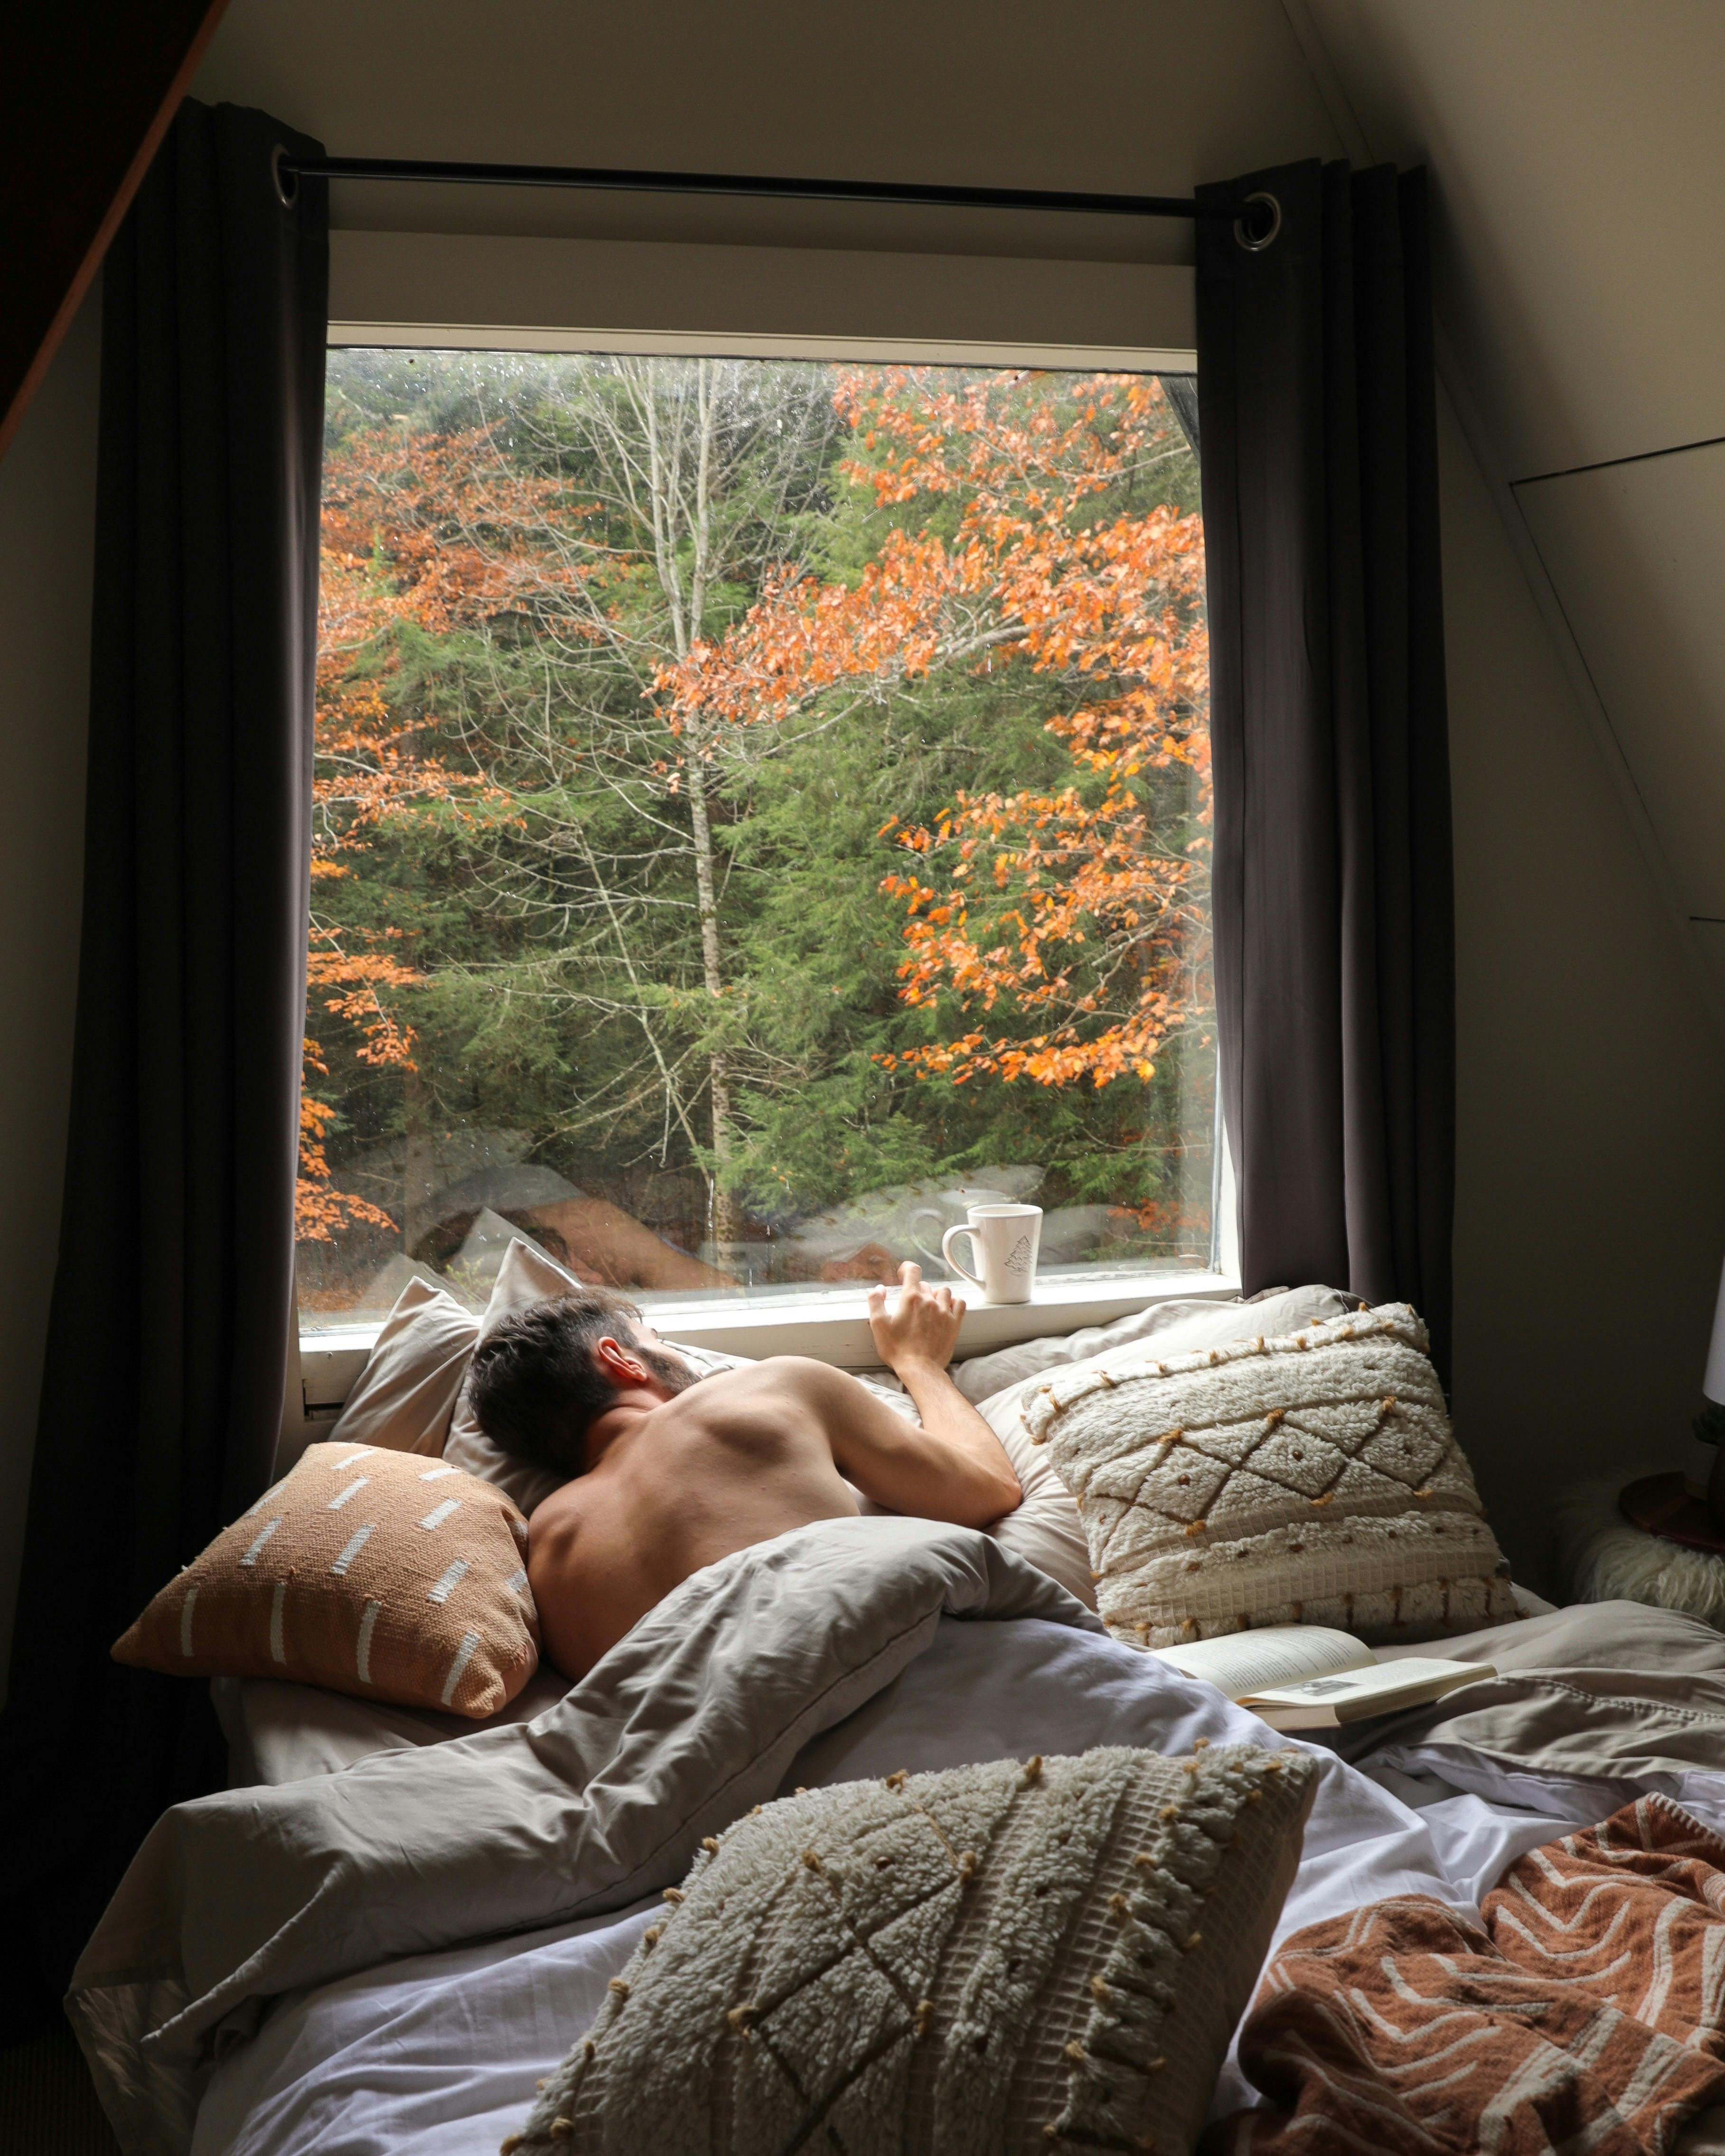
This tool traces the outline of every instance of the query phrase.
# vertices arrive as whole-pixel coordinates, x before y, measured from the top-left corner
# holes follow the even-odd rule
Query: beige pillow
[[[1103,1619],[1115,1635],[1155,1647],[1267,1624],[1301,1622],[1341,1626],[1372,1644],[1434,1638],[1515,1618],[1507,1566],[1485,1520],[1472,1477],[1450,1424],[1422,1322],[1406,1305],[1388,1305],[1353,1317],[1315,1324],[1286,1336],[1236,1342],[1163,1362],[1137,1349],[1039,1383],[1024,1408],[1024,1422],[1078,1502]]]
[[[503,2142],[505,2153],[708,2150],[749,2156],[798,2148],[986,2156],[1058,2147],[1183,2153],[1195,2143],[1236,2020],[1248,2000],[1296,1865],[1318,1763],[1309,1753],[1203,1748],[1185,1760],[1117,1748],[1064,1758],[1008,1761],[809,1791],[759,1809],[706,1845],[665,1922],[654,1923],[591,2028],[545,2086],[524,2133]]]
[[[179,1675],[270,1677],[323,1686],[364,1698],[485,1718],[516,1696],[537,1666],[539,1628],[524,1566],[527,1530],[503,1494],[444,1464],[381,1448],[321,1443],[309,1447],[294,1469],[157,1594],[111,1651],[120,1662]]]
[[[363,1444],[436,1457],[443,1453],[456,1402],[480,1330],[479,1321],[452,1296],[422,1279],[409,1280],[388,1315],[339,1418],[330,1430],[329,1441]]]

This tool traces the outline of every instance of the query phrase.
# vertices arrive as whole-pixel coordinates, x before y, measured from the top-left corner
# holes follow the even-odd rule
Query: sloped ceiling
[[[1437,305],[1480,453],[1523,519],[1641,814],[1671,901],[1702,967],[1725,993],[1725,252],[1724,6],[1696,0],[1286,0],[1355,153],[1430,163],[1439,202]]]

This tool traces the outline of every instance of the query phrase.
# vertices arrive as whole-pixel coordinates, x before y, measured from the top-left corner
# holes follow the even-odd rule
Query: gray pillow
[[[597,2020],[545,2086],[524,2133],[503,2142],[505,2153],[728,2156],[839,2148],[855,2156],[992,2156],[1002,2152],[1147,2148],[1176,2156],[1195,2143],[1234,2027],[1248,2000],[1296,1865],[1318,1763],[1309,1753],[1202,1748],[1183,1760],[1121,1748],[1021,1764],[1013,1760],[806,1792],[757,1810],[705,1847],[666,1921],[652,1925]]]
[[[479,1322],[453,1297],[431,1283],[418,1277],[408,1280],[383,1324],[339,1418],[326,1434],[326,1441],[359,1444],[435,1456],[443,1451],[455,1405],[480,1331]]]

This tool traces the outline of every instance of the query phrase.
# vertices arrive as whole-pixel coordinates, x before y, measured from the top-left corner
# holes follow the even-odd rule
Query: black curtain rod
[[[280,151],[275,161],[285,200],[291,198],[286,182],[299,177],[325,179],[460,183],[916,205],[925,207],[1053,211],[1154,218],[1230,217],[1256,221],[1271,213],[1268,196],[1200,206],[1194,198],[1117,193],[634,170],[357,157],[295,158]]]

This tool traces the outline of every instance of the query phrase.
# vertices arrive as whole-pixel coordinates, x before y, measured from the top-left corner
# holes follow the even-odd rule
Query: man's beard
[[[696,1370],[679,1355],[636,1341],[631,1351],[647,1370],[673,1397],[698,1383],[706,1373]]]

